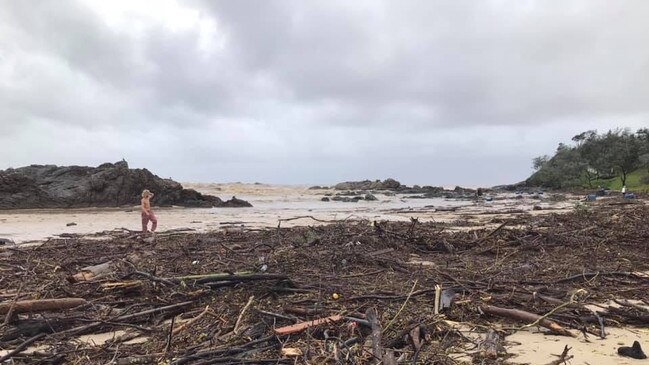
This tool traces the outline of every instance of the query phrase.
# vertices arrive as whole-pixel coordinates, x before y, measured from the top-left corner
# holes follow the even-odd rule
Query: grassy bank
[[[626,185],[628,191],[633,192],[649,192],[649,184],[642,182],[647,180],[649,176],[649,172],[645,168],[639,169],[628,175]],[[616,178],[596,180],[591,184],[595,187],[599,186],[608,188],[612,190],[621,190],[622,186],[621,179],[618,177],[614,177]]]

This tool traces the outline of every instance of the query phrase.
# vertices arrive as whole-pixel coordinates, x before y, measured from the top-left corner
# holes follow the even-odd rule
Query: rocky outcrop
[[[73,166],[36,165],[0,171],[0,209],[59,208],[102,207],[112,207],[139,204],[141,191],[147,188],[155,194],[152,201],[155,206],[169,206],[173,205],[191,207],[235,207],[252,206],[247,202],[237,199],[226,202],[215,196],[205,195],[191,189],[184,189],[181,184],[172,180],[158,177],[146,169],[129,169],[126,160],[116,163],[108,163],[95,167]]]
[[[333,189],[340,190],[397,190],[401,187],[401,183],[393,179],[389,178],[383,181],[378,180],[374,181],[367,180],[361,181],[344,182],[335,185]]]

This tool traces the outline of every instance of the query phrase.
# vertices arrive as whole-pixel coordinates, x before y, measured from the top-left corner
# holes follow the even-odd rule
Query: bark
[[[483,305],[481,308],[483,312],[489,314],[511,319],[523,322],[532,323],[539,320],[538,325],[552,331],[553,333],[566,336],[575,337],[571,332],[565,329],[555,322],[549,319],[540,319],[543,318],[536,314],[520,310],[503,308],[487,305]]]
[[[15,302],[13,309],[15,314],[22,313],[26,313],[50,311],[56,311],[70,309],[86,304],[86,300],[82,298],[61,298],[59,299],[27,300]],[[13,303],[2,303],[0,306],[0,315],[6,314],[10,309]]]

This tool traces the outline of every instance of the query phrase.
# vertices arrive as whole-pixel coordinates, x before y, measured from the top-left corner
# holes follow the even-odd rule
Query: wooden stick
[[[382,332],[381,326],[378,320],[376,310],[373,308],[369,308],[366,312],[366,318],[369,322],[372,330],[371,334],[372,346],[372,353],[377,363],[380,363],[383,357],[383,352],[381,344]]]
[[[568,363],[566,362],[574,357],[573,355],[568,355],[568,353],[571,348],[566,345],[565,345],[564,349],[561,355],[554,355],[559,357],[559,359],[553,361],[545,365],[558,365]]]
[[[485,236],[471,243],[474,244],[480,243],[485,240],[492,236],[498,232],[508,224],[509,224],[509,221],[505,221],[495,229]]]
[[[234,334],[238,334],[239,329],[241,322],[242,319],[245,313],[252,303],[254,299],[254,295],[250,296],[248,301],[242,310],[235,323],[234,329],[233,330]]]
[[[108,320],[109,322],[118,321],[124,321],[133,319],[141,316],[178,308],[189,305],[193,303],[193,301],[187,301],[179,303],[162,307],[156,308],[151,309],[140,312],[127,315],[120,316]],[[66,335],[79,333],[99,326],[106,321],[97,321],[89,324],[77,327],[64,331],[56,333],[57,335],[66,334]]]
[[[172,278],[167,280],[178,282],[183,281],[190,281],[199,284],[203,284],[215,282],[240,282],[262,280],[279,280],[288,279],[288,276],[281,274],[252,274],[248,272],[242,272],[234,274],[224,273],[201,275],[196,275],[177,277]]]
[[[3,324],[3,326],[6,326],[11,323],[13,319],[15,306],[23,288],[23,284],[21,284],[13,300],[12,301],[11,305],[7,311]]]
[[[174,317],[172,317],[167,339],[164,352],[166,357],[170,350],[173,338],[175,321],[176,317],[175,315]]]
[[[339,315],[335,315],[328,317],[300,323],[297,324],[274,329],[275,334],[280,336],[287,335],[300,332],[309,328],[312,327],[333,322],[342,321],[343,317]]]
[[[175,335],[185,330],[186,328],[202,318],[210,311],[209,306],[209,304],[199,315],[191,319],[177,327],[173,330],[173,335]]]
[[[88,303],[84,298],[59,298],[57,299],[27,300],[23,301],[18,301],[10,303],[0,303],[0,315],[8,313],[12,307],[15,314],[23,313],[64,310],[74,308]]]
[[[0,357],[0,363],[1,363],[11,358],[15,355],[23,351],[31,344],[46,335],[45,333],[41,333],[28,339],[18,346],[13,350],[4,355],[5,356]]]
[[[548,329],[557,334],[572,337],[577,337],[572,333],[565,329],[555,322],[533,313],[515,309],[502,308],[489,305],[484,305],[479,308],[485,313],[520,321],[533,323],[538,321],[538,325]]]

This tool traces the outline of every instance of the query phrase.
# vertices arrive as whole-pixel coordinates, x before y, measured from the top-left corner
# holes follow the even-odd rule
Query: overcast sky
[[[649,1],[548,1],[394,1],[300,1],[203,1],[136,0],[22,1],[0,1],[0,169],[34,164],[93,165],[126,159],[132,167],[146,167],[158,175],[182,181],[328,184],[346,180],[395,178],[407,184],[456,185],[492,185],[519,181],[531,174],[531,158],[554,151],[557,144],[584,130],[649,127]]]

